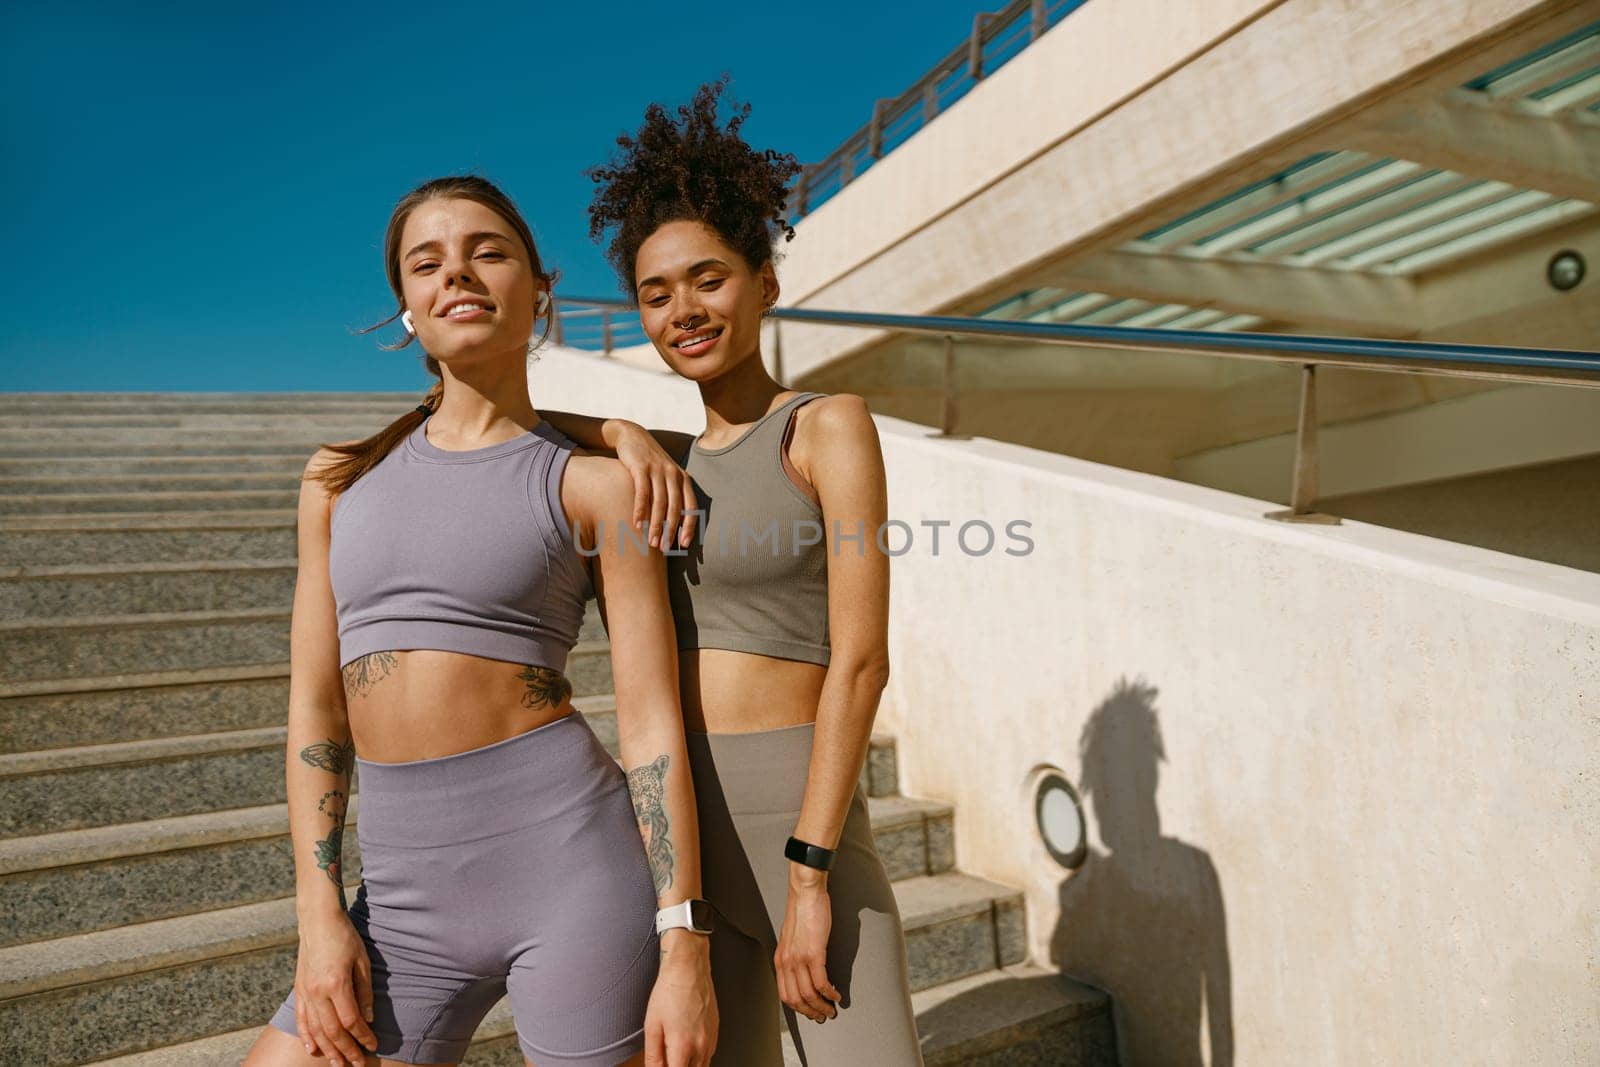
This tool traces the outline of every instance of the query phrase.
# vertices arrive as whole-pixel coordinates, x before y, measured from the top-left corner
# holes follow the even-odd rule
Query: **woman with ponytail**
[[[248,1067],[458,1063],[488,1009],[509,993],[520,1047],[529,1067],[704,1066],[714,1046],[717,1023],[700,880],[697,819],[676,685],[676,657],[662,555],[613,533],[632,513],[632,482],[617,460],[581,453],[530,404],[525,363],[536,328],[549,329],[550,283],[525,220],[500,189],[478,177],[428,181],[397,204],[384,241],[385,266],[406,334],[401,346],[419,342],[436,382],[421,405],[366,441],[325,447],[309,461],[298,505],[299,561],[292,622],[287,774],[300,941],[294,987],[245,1060]],[[598,595],[612,643],[622,770],[573,709],[565,667],[591,595]],[[361,845],[363,880],[353,903],[345,903],[340,841],[348,813]],[[359,769],[358,819],[351,775]]]
[[[784,217],[787,182],[799,169],[792,155],[753,149],[739,134],[748,107],[718,121],[720,83],[704,86],[676,116],[652,104],[637,135],[620,137],[618,158],[590,172],[598,187],[590,210],[591,234],[609,237],[608,255],[657,352],[676,373],[700,386],[707,429],[697,437],[553,412],[547,415],[581,442],[638,458],[663,450],[684,467],[691,486],[663,477],[651,525],[652,544],[687,546],[669,552],[668,576],[680,658],[680,686],[700,819],[705,891],[716,913],[711,962],[722,1018],[715,1063],[729,1067],[781,1067],[776,1000],[783,1003],[791,1035],[806,1062],[831,1067],[909,1067],[922,1063],[908,986],[906,951],[895,899],[875,846],[858,782],[887,668],[889,565],[875,538],[887,518],[885,472],[875,425],[861,397],[789,391],[769,375],[760,352],[760,322],[780,295],[772,253],[777,236],[794,236]],[[698,508],[699,531],[679,520]]]

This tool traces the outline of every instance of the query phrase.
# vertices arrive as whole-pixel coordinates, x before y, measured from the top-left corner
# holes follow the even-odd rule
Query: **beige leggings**
[[[786,908],[789,867],[782,850],[794,827],[801,805],[812,751],[813,725],[739,734],[686,734],[700,820],[703,892],[717,911],[710,958],[721,1021],[714,1067],[782,1067],[779,1022],[785,1019],[803,1062],[810,1067],[919,1067],[922,1062],[910,996],[904,938],[895,897],[874,845],[866,803],[858,788],[850,807],[828,883],[833,919],[827,955],[827,975],[844,996],[837,1017],[820,1025],[797,1015],[779,1002],[773,959]]]

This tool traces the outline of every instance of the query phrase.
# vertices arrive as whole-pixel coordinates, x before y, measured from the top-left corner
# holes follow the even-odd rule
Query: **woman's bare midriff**
[[[688,730],[713,733],[743,733],[775,729],[815,722],[826,668],[816,664],[729,650],[709,649],[679,649],[680,697]]]
[[[573,710],[567,679],[550,669],[437,650],[377,652],[346,665],[343,671],[348,717],[357,756],[371,762],[396,763],[453,755],[502,741],[562,718]]]

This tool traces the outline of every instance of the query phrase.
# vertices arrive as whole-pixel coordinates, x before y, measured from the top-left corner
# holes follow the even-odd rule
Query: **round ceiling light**
[[[1581,283],[1586,274],[1586,262],[1580,253],[1569,249],[1560,251],[1552,257],[1547,266],[1547,279],[1552,287],[1559,291],[1569,291]]]

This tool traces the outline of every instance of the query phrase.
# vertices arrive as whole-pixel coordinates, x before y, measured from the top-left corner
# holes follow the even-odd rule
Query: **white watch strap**
[[[691,906],[692,900],[685,900],[677,904],[658,910],[655,923],[658,936],[671,929],[682,928],[695,932],[692,921]]]

